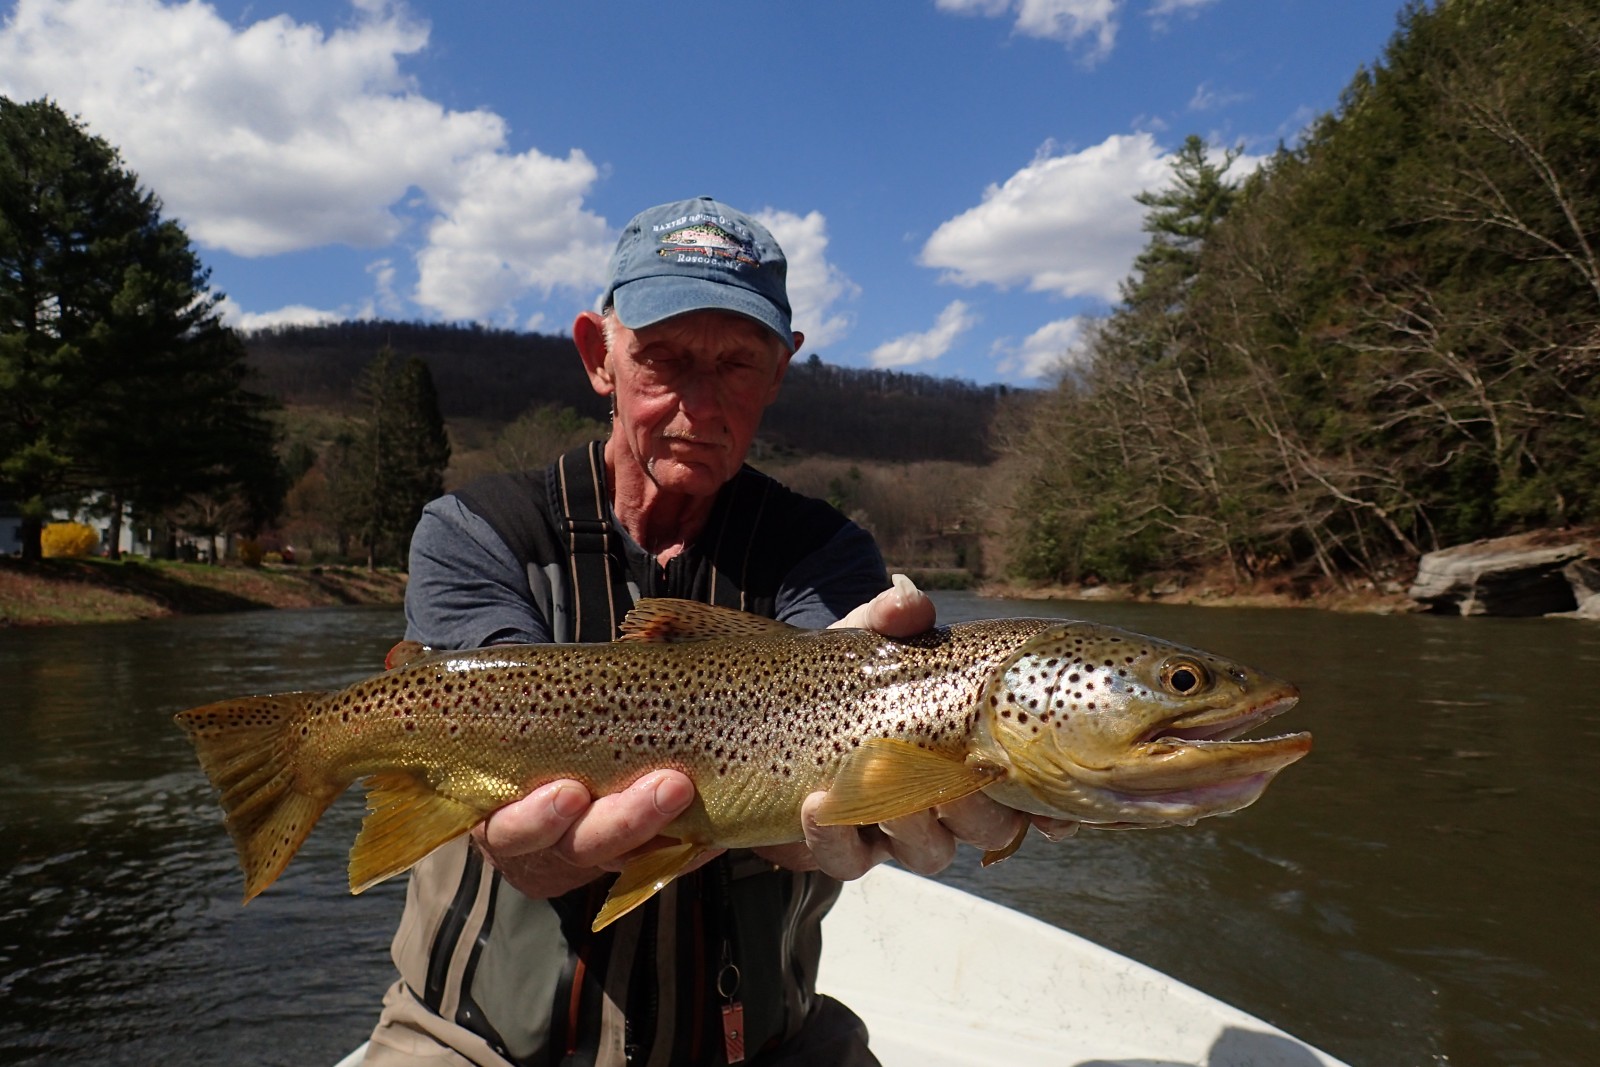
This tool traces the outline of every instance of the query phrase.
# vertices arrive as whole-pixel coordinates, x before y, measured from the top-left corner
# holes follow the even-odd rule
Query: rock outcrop
[[[1567,564],[1563,569],[1563,574],[1572,587],[1577,605],[1575,615],[1581,618],[1600,621],[1600,558],[1589,557]]]
[[[1600,561],[1593,557],[1587,541],[1537,544],[1525,536],[1474,542],[1427,554],[1419,562],[1418,573],[1408,595],[1430,611],[1463,615],[1532,616],[1585,611],[1600,619]]]

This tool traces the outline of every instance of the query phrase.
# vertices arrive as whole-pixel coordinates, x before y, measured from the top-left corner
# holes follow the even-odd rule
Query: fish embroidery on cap
[[[760,266],[751,238],[734,232],[710,216],[690,216],[678,224],[657,235],[658,255],[664,258],[672,258],[681,263],[694,263],[740,269],[741,265]]]

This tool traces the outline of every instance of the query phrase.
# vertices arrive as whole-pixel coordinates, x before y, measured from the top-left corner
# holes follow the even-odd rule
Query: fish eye
[[[1179,659],[1167,662],[1162,668],[1162,682],[1172,692],[1180,696],[1190,696],[1208,687],[1211,681],[1209,673],[1201,664],[1188,659]]]

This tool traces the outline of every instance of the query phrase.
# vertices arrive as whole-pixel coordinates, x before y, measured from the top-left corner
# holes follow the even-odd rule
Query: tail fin
[[[312,793],[297,781],[293,764],[297,729],[305,719],[305,709],[328,695],[317,691],[228,700],[181,712],[174,718],[196,749],[201,767],[219,793],[227,827],[235,844],[245,876],[245,903],[252,899],[278,877],[342,787],[329,783],[326,789]]]

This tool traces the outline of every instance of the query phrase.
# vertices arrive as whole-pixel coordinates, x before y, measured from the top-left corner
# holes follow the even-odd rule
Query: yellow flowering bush
[[[42,555],[46,558],[83,558],[98,550],[100,543],[100,535],[96,530],[85,524],[74,522],[62,522],[46,524],[41,533]]]

